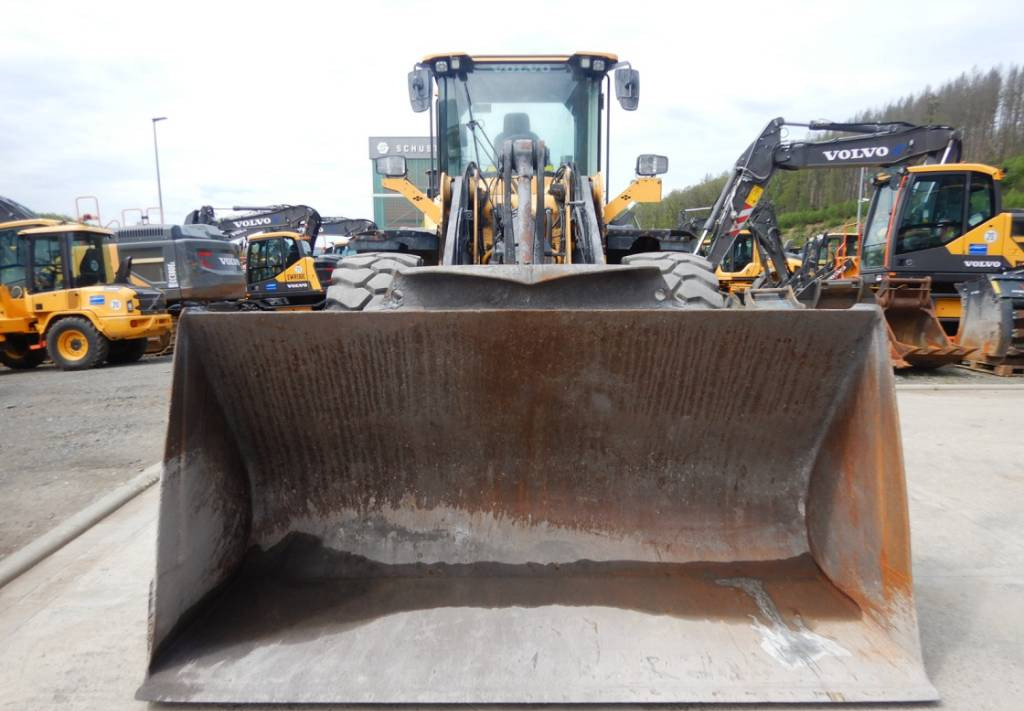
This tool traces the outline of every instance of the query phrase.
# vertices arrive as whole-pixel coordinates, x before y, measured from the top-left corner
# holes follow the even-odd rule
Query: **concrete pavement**
[[[1024,453],[1020,425],[1024,404],[1024,390],[919,390],[901,391],[899,399],[909,486],[916,590],[926,669],[942,696],[941,708],[981,710],[1021,709],[1024,696],[1024,606]],[[0,591],[0,709],[126,709],[147,707],[131,698],[145,671],[148,584],[153,570],[157,489],[151,489]],[[875,711],[885,706],[864,706]]]

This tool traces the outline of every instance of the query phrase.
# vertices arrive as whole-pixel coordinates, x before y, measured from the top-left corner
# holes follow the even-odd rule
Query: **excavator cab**
[[[308,310],[323,304],[324,292],[316,273],[310,242],[301,233],[292,231],[275,231],[249,235],[246,251],[246,268],[247,300],[262,310]]]
[[[956,334],[961,314],[961,300],[956,285],[990,274],[999,274],[1024,264],[1024,240],[1014,234],[1012,213],[1002,210],[999,184],[1003,177],[1002,171],[983,164],[951,163],[914,166],[895,172],[880,172],[874,179],[875,188],[865,228],[861,271],[867,277],[880,281],[884,276],[900,278],[930,278],[935,312],[947,334]]]

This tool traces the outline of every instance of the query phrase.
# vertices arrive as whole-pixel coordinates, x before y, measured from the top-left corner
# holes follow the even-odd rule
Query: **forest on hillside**
[[[1024,207],[1024,66],[1012,65],[983,71],[974,69],[936,87],[925,87],[921,92],[906,96],[878,108],[867,109],[847,119],[853,121],[905,121],[917,124],[944,124],[962,129],[964,137],[964,160],[990,164],[1008,170],[1003,186],[1004,206]],[[775,173],[767,191],[767,197],[774,202],[781,227],[791,231],[808,226],[833,226],[852,220],[856,214],[860,170],[846,168]],[[728,174],[724,171],[717,175],[709,175],[698,184],[670,192],[661,203],[637,206],[637,218],[644,227],[676,227],[683,209],[710,206],[722,190]],[[813,134],[816,141],[826,136]],[[743,146],[737,146],[738,155]]]

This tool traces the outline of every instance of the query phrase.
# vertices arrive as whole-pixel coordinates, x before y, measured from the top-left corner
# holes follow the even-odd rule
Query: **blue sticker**
[[[987,244],[975,244],[973,243],[969,245],[969,254],[974,255],[987,255]]]
[[[89,297],[89,301],[90,305],[101,305],[105,303],[105,297],[102,295],[93,295]]]
[[[266,284],[264,288],[267,290],[276,290],[278,285],[274,282],[273,282]]]

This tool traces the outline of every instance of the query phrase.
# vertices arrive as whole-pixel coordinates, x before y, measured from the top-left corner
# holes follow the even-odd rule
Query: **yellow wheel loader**
[[[328,310],[308,313],[186,313],[180,322],[159,513],[156,571],[151,596],[149,669],[137,698],[166,703],[584,703],[918,701],[937,698],[922,665],[913,595],[906,493],[897,414],[883,316],[876,305],[839,310],[740,308],[724,299],[710,262],[692,254],[651,251],[608,264],[607,224],[631,203],[659,198],[664,157],[641,156],[637,178],[618,197],[605,201],[606,143],[612,95],[625,110],[637,109],[640,74],[611,54],[581,53],[524,57],[437,55],[422,60],[408,76],[411,104],[436,118],[435,183],[424,194],[405,179],[404,159],[383,157],[377,168],[437,226],[431,267],[416,253],[366,253],[341,260],[327,292]]]
[[[129,261],[119,264],[112,232],[92,226],[35,218],[0,223],[0,361],[9,367],[21,369],[36,367],[48,357],[62,370],[80,370],[108,363],[124,363],[138,360],[145,352],[148,338],[170,331],[171,317],[164,313],[162,292],[128,285]]]

